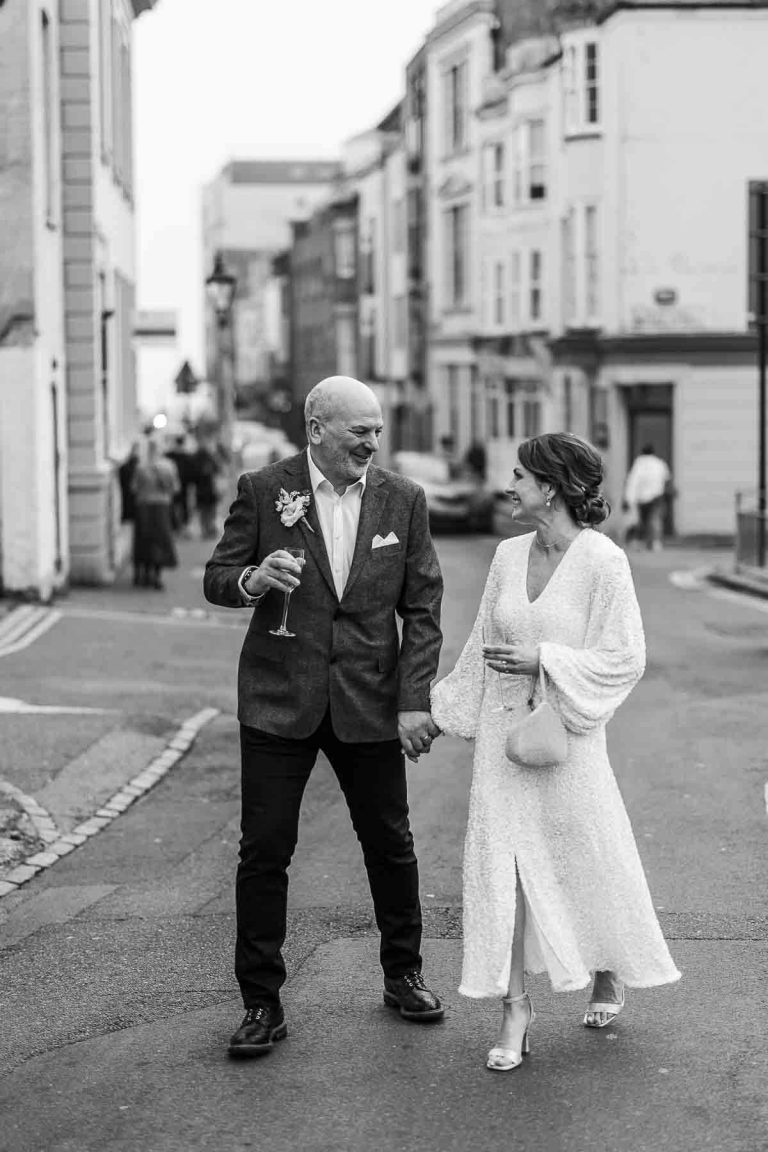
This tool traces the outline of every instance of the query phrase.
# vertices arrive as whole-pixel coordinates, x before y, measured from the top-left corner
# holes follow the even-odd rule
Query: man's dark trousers
[[[262,1004],[277,1004],[286,973],[281,951],[285,939],[288,883],[287,870],[296,845],[302,796],[319,750],[325,753],[339,781],[362,849],[381,938],[381,963],[386,976],[396,977],[421,966],[420,950],[422,925],[418,888],[418,867],[409,825],[405,763],[399,740],[364,743],[343,743],[335,736],[328,712],[319,728],[307,739],[287,739],[244,725],[240,725],[242,765],[242,834],[236,887],[237,931],[235,970],[246,1008]]]

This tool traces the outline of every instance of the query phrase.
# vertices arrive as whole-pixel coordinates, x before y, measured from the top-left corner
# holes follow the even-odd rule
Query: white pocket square
[[[373,538],[372,545],[372,549],[376,549],[382,547],[401,543],[395,533],[392,530],[385,538],[378,534]]]

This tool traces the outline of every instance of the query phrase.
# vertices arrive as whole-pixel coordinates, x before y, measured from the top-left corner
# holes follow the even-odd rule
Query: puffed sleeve
[[[607,723],[641,677],[645,668],[645,642],[642,622],[629,564],[625,554],[619,549],[597,569],[591,604],[585,647],[577,648],[552,642],[543,642],[539,648],[541,669],[546,675],[550,698],[567,729],[576,734],[585,734]]]
[[[482,653],[483,627],[490,614],[497,595],[501,568],[500,545],[495,554],[489,572],[476,619],[468,639],[452,672],[431,688],[431,712],[433,720],[444,733],[470,740],[475,738],[484,689],[485,664]]]

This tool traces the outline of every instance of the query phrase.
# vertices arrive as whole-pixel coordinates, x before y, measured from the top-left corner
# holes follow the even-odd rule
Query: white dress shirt
[[[634,462],[627,477],[625,488],[625,498],[628,503],[633,505],[650,503],[664,495],[668,483],[671,477],[671,472],[666,462],[654,455],[646,454],[641,454]]]
[[[366,484],[367,474],[354,483],[348,486],[342,495],[338,495],[331,484],[316,465],[308,446],[307,453],[310,476],[311,490],[330,564],[337,596],[341,600],[351,566],[357,537],[362,498]]]

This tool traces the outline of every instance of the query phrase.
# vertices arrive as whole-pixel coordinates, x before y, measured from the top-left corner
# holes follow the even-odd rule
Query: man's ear
[[[320,440],[321,428],[320,422],[315,418],[311,418],[307,424],[307,437],[310,443],[319,443]]]

